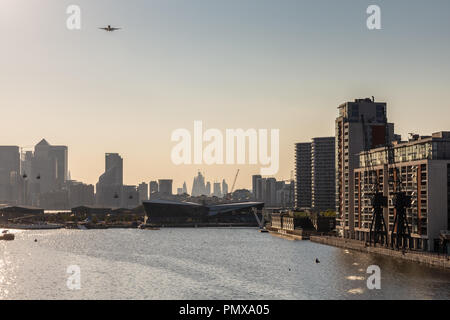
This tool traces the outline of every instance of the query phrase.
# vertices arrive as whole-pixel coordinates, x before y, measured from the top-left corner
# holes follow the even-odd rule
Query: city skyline
[[[46,1],[39,4],[21,0],[5,0],[0,3],[0,32],[8,49],[0,53],[3,72],[0,76],[0,83],[4,89],[0,99],[5,119],[16,119],[4,122],[0,145],[30,146],[45,138],[55,144],[69,145],[69,167],[73,179],[95,184],[103,169],[104,153],[117,152],[124,158],[124,184],[134,185],[156,179],[171,178],[178,187],[199,169],[211,177],[222,177],[231,182],[237,169],[242,171],[235,188],[250,188],[252,174],[258,174],[259,165],[172,165],[170,158],[171,147],[170,133],[179,128],[191,128],[194,120],[202,120],[206,128],[280,129],[280,169],[275,179],[288,179],[293,168],[295,143],[334,135],[333,123],[338,105],[356,98],[372,97],[388,103],[388,118],[395,123],[403,137],[412,132],[427,134],[445,129],[449,113],[448,102],[449,66],[447,61],[450,51],[448,40],[450,23],[445,14],[450,8],[448,1],[436,1],[432,7],[421,1],[381,2],[382,30],[370,31],[365,26],[369,1],[316,1],[287,1],[282,4],[271,1],[229,1],[225,3],[199,0],[186,3],[136,1],[133,7],[117,1],[104,2],[76,1],[82,11],[82,29],[70,32],[65,25],[69,1]],[[120,33],[105,34],[96,28],[108,24],[122,26]]]

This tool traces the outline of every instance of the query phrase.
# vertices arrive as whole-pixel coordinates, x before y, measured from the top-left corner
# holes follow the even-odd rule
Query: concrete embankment
[[[309,232],[301,230],[288,230],[280,229],[268,226],[266,229],[270,234],[284,239],[293,240],[309,240],[311,232]]]
[[[317,243],[334,246],[366,253],[373,253],[392,257],[436,267],[438,267],[450,270],[450,260],[448,256],[434,254],[425,252],[409,251],[404,252],[382,247],[373,247],[366,246],[364,242],[350,239],[344,239],[335,237],[323,236],[311,236],[310,240]]]
[[[290,234],[286,233],[282,233],[278,231],[269,231],[270,234],[274,236],[289,240],[308,240],[308,238],[303,237],[305,236]]]

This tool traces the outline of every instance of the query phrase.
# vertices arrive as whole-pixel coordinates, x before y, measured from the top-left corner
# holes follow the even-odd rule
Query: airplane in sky
[[[118,30],[122,29],[120,28],[116,28],[110,26],[110,25],[106,26],[108,27],[98,28],[104,30],[108,32],[112,32]]]

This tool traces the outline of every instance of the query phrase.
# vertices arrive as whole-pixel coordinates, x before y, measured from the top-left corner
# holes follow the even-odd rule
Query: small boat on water
[[[0,240],[10,241],[15,239],[15,235],[11,233],[7,233],[9,232],[8,230],[4,230],[0,236]]]
[[[158,227],[153,226],[148,224],[144,224],[144,223],[140,225],[139,226],[138,228],[140,229],[151,230],[160,230],[160,228]]]

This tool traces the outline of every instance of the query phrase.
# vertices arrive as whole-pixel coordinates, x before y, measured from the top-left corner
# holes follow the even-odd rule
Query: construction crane
[[[363,179],[364,182],[363,187],[363,191],[365,194],[368,190],[365,185],[365,180],[367,179],[368,184],[371,189],[368,193],[371,203],[373,213],[369,231],[369,245],[371,245],[373,240],[374,247],[378,242],[382,245],[387,245],[388,232],[383,213],[383,208],[387,207],[388,202],[386,196],[384,196],[380,187],[378,173],[374,171],[373,162],[368,144],[367,128],[366,128],[364,116],[361,115],[362,126],[363,130],[363,139],[365,167]],[[375,174],[375,182],[373,182],[373,177]]]
[[[227,195],[227,200],[231,200],[232,196],[232,194],[234,190],[238,175],[240,171],[240,169],[238,169],[235,176],[232,186],[229,193]]]

